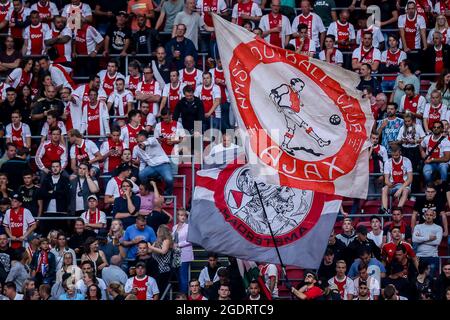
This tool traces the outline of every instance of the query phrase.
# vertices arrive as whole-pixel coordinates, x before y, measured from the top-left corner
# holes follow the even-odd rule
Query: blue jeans
[[[139,174],[139,179],[143,182],[147,182],[150,177],[161,176],[165,183],[164,195],[173,195],[173,179],[172,168],[170,163],[164,163],[156,166],[148,166],[142,170]]]
[[[179,287],[179,291],[186,294],[188,293],[189,271],[190,266],[190,262],[182,262],[180,268],[178,268],[178,277]]]
[[[424,165],[423,170],[423,174],[425,179],[425,183],[428,183],[433,181],[433,172],[438,170],[440,175],[440,180],[443,182],[447,180],[448,163],[429,163]]]

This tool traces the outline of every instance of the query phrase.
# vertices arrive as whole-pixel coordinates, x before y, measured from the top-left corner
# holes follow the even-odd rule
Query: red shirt
[[[23,134],[23,126],[21,122],[19,129],[15,129],[14,125],[12,123],[11,126],[11,131],[12,135],[11,140],[12,138],[12,142],[17,148],[21,148],[24,147]]]
[[[393,242],[389,242],[389,243],[384,244],[382,248],[382,256],[386,258],[386,261],[388,264],[392,262],[395,256],[395,253],[397,245]],[[407,255],[409,258],[413,258],[417,256],[416,255],[412,247],[408,242],[401,241],[398,243],[402,245],[405,247]]]
[[[222,70],[218,70],[216,67],[213,71],[214,73],[215,84],[218,85],[221,91],[221,104],[227,102],[226,91],[226,86],[224,82],[221,81],[225,81],[223,68]],[[220,80],[220,82],[218,81],[216,80]]]
[[[403,170],[403,158],[402,156],[400,160],[397,164],[392,158],[392,173],[393,183],[395,184],[399,184],[399,183],[403,184],[405,182],[404,179],[405,172]]]
[[[17,212],[13,209],[10,210],[10,222],[9,226],[12,235],[18,238],[19,237],[23,236],[24,211],[24,207],[19,207],[17,211]],[[22,247],[22,242],[18,241],[12,241],[11,244],[11,248],[13,249],[17,249],[21,247]]]
[[[39,13],[40,18],[42,22],[47,23],[51,28],[52,16],[50,9],[50,2],[48,2],[47,6],[42,6],[38,1],[37,4],[37,10]]]
[[[417,111],[418,104],[420,97],[420,95],[416,95],[412,98],[408,98],[410,97],[405,96],[404,105],[403,107],[405,111],[409,110],[411,112],[416,113]]]
[[[169,89],[168,102],[169,108],[171,113],[173,113],[177,104],[180,100],[179,87],[180,89],[181,83],[180,81],[177,86],[174,88],[173,88],[171,83]]]
[[[61,44],[56,44],[53,46],[56,50],[58,54],[58,59],[57,57],[54,61],[54,63],[62,63],[67,62],[66,56],[65,53],[65,44],[63,44],[59,43]],[[61,31],[56,30],[52,29],[52,36],[53,38],[57,38],[60,35]]]
[[[211,27],[215,26],[213,24],[212,17],[208,12],[210,11],[216,13],[217,13],[218,9],[218,0],[203,0],[203,7],[202,5],[203,17],[204,21],[207,26]]]
[[[275,28],[279,26],[282,26],[282,16],[283,15],[279,14],[276,16],[272,13],[271,12],[268,16],[269,25],[270,29]],[[280,32],[273,32],[275,33],[270,33],[270,40],[269,42],[273,45],[280,47],[282,47],[282,40],[280,34]]]
[[[141,76],[139,75],[136,77],[129,76],[128,88],[135,97],[135,94],[137,86],[141,79]]]
[[[238,13],[237,24],[241,26],[242,26],[244,21],[240,16],[241,14],[245,14],[246,15],[251,16],[251,12],[253,4],[252,0],[247,3],[238,3],[237,6]]]
[[[304,293],[306,296],[307,297],[306,300],[312,300],[318,298],[323,295],[323,291],[318,287],[317,286],[313,286],[305,291]]]
[[[63,154],[65,150],[59,145],[54,145],[54,144],[50,142],[49,144],[45,145],[44,144],[45,152],[41,160],[44,166],[49,169],[51,168],[51,164],[53,161],[57,161],[61,159],[61,155]]]
[[[444,68],[443,54],[442,45],[441,47],[438,51],[435,46],[434,48],[436,56],[435,61],[435,73],[441,73],[441,72]]]
[[[417,19],[417,14],[416,14],[413,20],[410,20],[406,14],[405,25],[404,29],[405,31],[405,37],[406,43],[408,48],[413,49],[415,48],[415,44],[416,34],[418,30],[416,25]]]
[[[349,42],[350,38],[350,31],[349,26],[351,25],[347,22],[344,24],[340,23],[339,20],[337,22],[336,20],[337,34],[338,48],[342,50],[350,50],[350,45],[344,45],[340,44],[340,42],[345,41]]]
[[[137,277],[134,277],[133,282],[133,288],[136,288],[137,292],[136,294],[137,300],[147,300],[147,288],[148,276],[146,276],[142,279],[137,279]]]
[[[305,17],[302,13],[299,17],[299,24],[306,24],[308,27],[308,38],[311,39],[312,37],[312,32],[313,16],[310,12],[307,17],[306,15]]]
[[[30,25],[29,30],[30,34],[31,50],[31,55],[41,55],[42,53],[43,48],[44,44],[43,42],[44,34],[43,30],[42,25],[40,22],[37,26]]]
[[[117,78],[118,73],[117,73],[112,77],[109,76],[108,72],[106,72],[105,75],[104,79],[102,79],[103,84],[103,88],[106,93],[107,96],[111,95],[114,91],[114,85]]]
[[[170,145],[167,143],[167,139],[168,141],[176,135],[177,127],[177,121],[173,120],[172,121],[167,123],[168,122],[162,121],[161,124],[161,134],[163,138],[161,146],[167,155],[171,154],[174,147],[174,145]]]
[[[89,27],[89,25],[88,24],[84,24],[81,29],[76,29],[75,40],[75,42],[76,52],[81,55],[86,55],[88,54],[87,43],[87,31]]]
[[[195,89],[197,83],[196,80],[197,73],[197,69],[195,69],[191,72],[193,73],[188,73],[186,69],[184,69],[183,74],[183,83],[187,86],[191,86]]]
[[[428,128],[432,128],[435,123],[440,121],[441,117],[442,104],[440,104],[436,107],[430,105],[430,109],[428,121]],[[431,145],[431,140],[433,139],[430,139],[430,143]]]
[[[205,114],[209,112],[212,109],[213,105],[213,97],[212,92],[213,86],[209,87],[211,88],[207,88],[204,86],[202,86],[201,94],[200,99],[201,99],[203,103],[204,109]],[[214,115],[215,114],[211,115],[214,116]]]
[[[109,150],[115,149],[117,151],[116,155],[112,155],[112,154],[108,156],[108,165],[107,172],[111,172],[114,170],[120,165],[121,161],[121,157],[123,150],[123,145],[122,141],[119,140],[118,142],[113,142],[112,139],[108,139],[108,142]],[[120,187],[119,190],[121,189]]]
[[[133,127],[129,124],[126,125],[128,132],[129,144],[129,148],[132,152],[135,145],[136,146],[138,144],[137,139],[138,134],[141,130],[145,130],[145,128],[143,126],[139,125],[139,126],[135,128]]]
[[[98,101],[96,105],[93,109],[90,105],[86,106],[87,110],[87,126],[86,133],[89,135],[100,135],[100,120],[101,122],[100,116],[100,112],[99,103]]]
[[[17,26],[17,23],[20,23],[24,22],[24,7],[22,7],[22,8],[19,12],[13,11],[10,22],[14,23],[15,25],[16,26],[10,27],[10,33],[13,38],[22,38],[22,34],[23,28]]]
[[[388,66],[395,65],[395,66],[399,65],[399,59],[401,54],[401,50],[399,49],[397,49],[394,53],[389,50],[387,50],[386,61],[386,66]],[[395,80],[396,78],[396,76],[387,76],[382,79],[384,80]]]

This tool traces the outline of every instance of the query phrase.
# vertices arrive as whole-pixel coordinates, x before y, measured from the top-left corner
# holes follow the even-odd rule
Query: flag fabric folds
[[[336,66],[270,45],[244,29],[217,16],[213,16],[218,46],[233,110],[243,137],[247,142],[245,146],[246,152],[253,174],[268,183],[350,197],[366,198],[368,186],[368,159],[369,135],[373,125],[373,119],[369,102],[362,99],[360,91],[355,89],[360,80],[357,74]]]

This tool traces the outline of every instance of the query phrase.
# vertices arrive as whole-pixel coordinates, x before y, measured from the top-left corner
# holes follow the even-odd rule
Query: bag
[[[172,249],[172,262],[171,264],[172,268],[176,269],[180,267],[181,265],[181,249],[178,247]]]

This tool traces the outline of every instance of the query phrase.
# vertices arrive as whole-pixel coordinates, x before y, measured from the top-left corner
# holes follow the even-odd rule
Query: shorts
[[[394,185],[390,190],[390,195],[394,195],[402,186],[404,184],[398,183]],[[410,186],[408,186],[407,189],[410,190]]]

